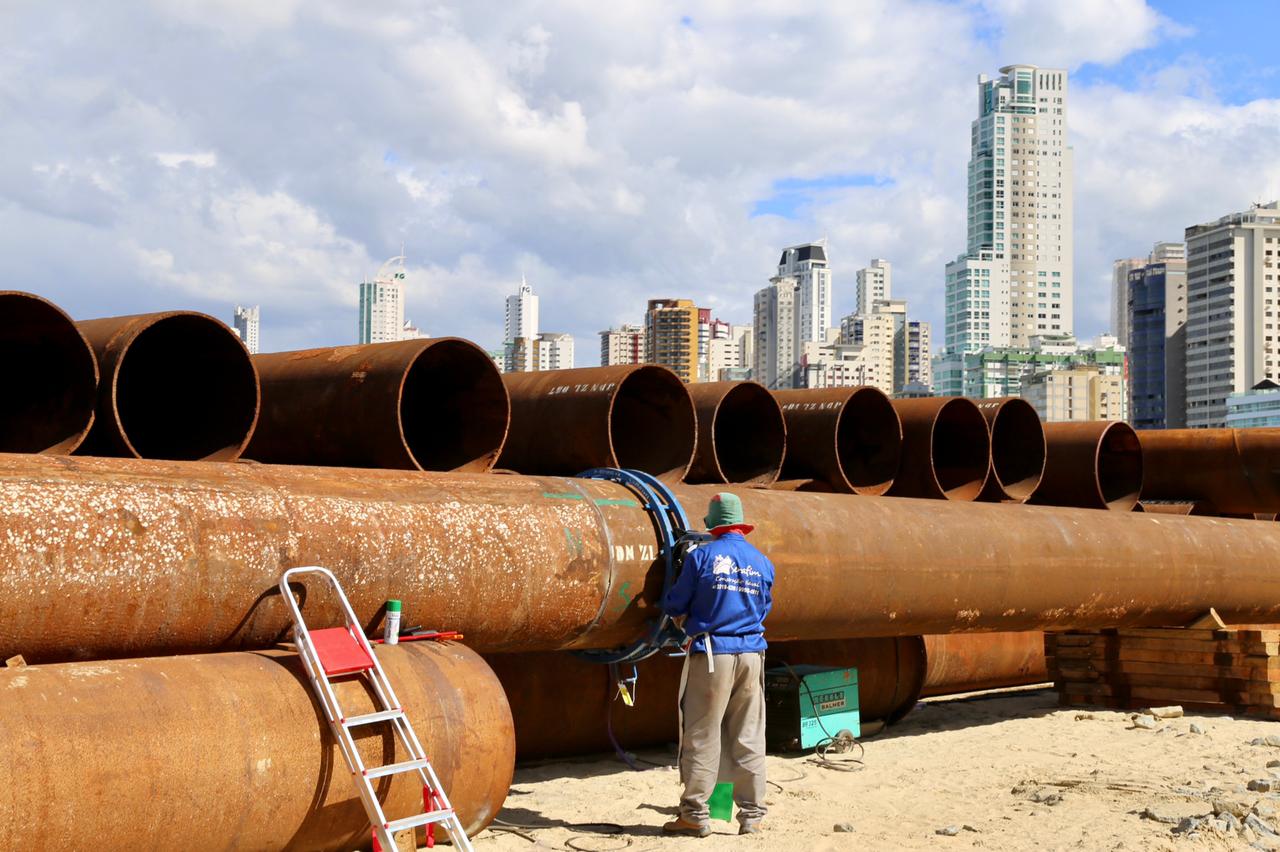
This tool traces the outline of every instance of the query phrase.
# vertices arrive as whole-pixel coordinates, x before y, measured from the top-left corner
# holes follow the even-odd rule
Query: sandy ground
[[[662,837],[659,826],[673,814],[679,791],[672,750],[640,752],[639,757],[665,765],[633,771],[612,756],[519,767],[501,820],[543,826],[522,836],[488,829],[474,840],[478,852],[542,849],[619,850],[823,850],[864,849],[1159,850],[1279,848],[1280,836],[1224,827],[1225,818],[1190,831],[1176,831],[1179,818],[1232,811],[1280,830],[1280,793],[1248,791],[1248,785],[1265,788],[1280,772],[1280,746],[1252,745],[1253,739],[1280,734],[1279,723],[1196,715],[1160,722],[1154,731],[1134,727],[1129,713],[1057,707],[1055,694],[1047,689],[1023,689],[925,702],[897,726],[865,742],[864,769],[846,773],[818,766],[807,756],[769,756],[770,812],[760,835],[737,837],[736,823],[712,822],[715,834],[705,839]],[[619,834],[592,833],[568,824],[607,821],[622,827]],[[835,833],[836,823],[847,823],[852,833]],[[1148,807],[1164,822],[1141,815]],[[1192,722],[1205,732],[1191,733]]]

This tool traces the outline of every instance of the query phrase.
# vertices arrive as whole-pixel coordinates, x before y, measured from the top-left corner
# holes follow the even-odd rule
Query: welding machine
[[[834,738],[841,730],[848,730],[855,738],[860,736],[860,718],[856,668],[835,668],[810,665],[796,665],[765,670],[766,730],[767,749],[772,752],[811,749],[827,738]]]

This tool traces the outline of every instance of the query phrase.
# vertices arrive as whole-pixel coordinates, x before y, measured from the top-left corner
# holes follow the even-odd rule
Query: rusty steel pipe
[[[507,373],[502,376],[511,400],[511,424],[498,467],[527,474],[574,475],[592,467],[635,468],[673,481],[684,477],[692,461],[696,438],[696,414],[688,390],[674,372],[656,365],[630,365],[537,372]]]
[[[937,696],[1042,683],[1048,681],[1044,650],[1044,633],[1036,631],[1021,632],[977,633],[930,635],[924,637],[927,665],[921,697]]]
[[[1047,450],[1045,473],[1030,502],[1041,505],[1066,506],[1131,512],[1138,503],[1144,476],[1144,459],[1134,430],[1123,422],[1094,421],[1075,423],[1048,423],[1044,425]]]
[[[0,804],[0,827],[10,848],[45,849],[57,842],[99,849],[174,849],[177,835],[182,849],[339,850],[369,847],[369,823],[343,759],[314,700],[297,654],[283,650],[8,668],[0,670],[0,772],[14,781]],[[460,645],[417,642],[376,651],[469,835],[484,829],[500,810],[514,773],[514,738],[510,713],[500,685],[479,656]],[[390,819],[421,813],[422,787],[414,775],[380,778],[375,788]],[[408,759],[385,724],[361,727],[355,742],[368,766]],[[338,679],[334,685],[344,709],[355,715],[377,709],[363,682]]]
[[[636,705],[628,708],[617,695],[617,683],[610,678],[608,667],[562,653],[489,654],[486,658],[506,691],[515,726],[517,759],[522,760],[557,758],[613,751],[609,730],[622,748],[630,750],[676,742],[678,735],[677,705],[683,659],[659,654],[637,665]],[[896,721],[915,705],[924,679],[925,651],[919,636],[899,638],[770,643],[766,666],[809,664],[858,668],[861,719]]]
[[[1145,461],[1143,495],[1146,499],[1166,501],[1204,501],[1223,513],[1244,514],[1280,511],[1280,428],[1225,429],[1206,429],[1141,430],[1137,434]]]
[[[252,358],[262,385],[262,412],[245,456],[262,462],[487,472],[496,461],[506,435],[510,408],[502,378],[489,355],[471,342],[457,338],[436,338],[257,355]]]
[[[892,404],[902,422],[903,434],[902,464],[898,476],[887,493],[892,496],[971,501],[975,500],[981,491],[991,463],[991,439],[985,419],[974,403],[966,398],[895,399]]]
[[[460,630],[482,652],[613,647],[643,636],[662,588],[653,523],[630,491],[613,483],[572,479],[0,454],[0,659],[22,652],[30,659],[91,658],[270,646],[289,624],[274,588],[283,567],[324,564],[341,578],[362,621],[375,628],[385,599],[403,599],[406,617]],[[754,543],[772,558],[779,578],[769,623],[771,641],[1003,630],[1055,630],[1187,624],[1212,607],[1236,624],[1280,621],[1280,574],[1274,568],[1280,525],[1240,520],[907,499],[867,500],[852,496],[739,489]],[[680,485],[673,491],[695,518],[720,487]],[[316,600],[315,618],[333,617],[333,610]]]
[[[215,318],[188,310],[88,320],[76,324],[95,352],[101,372],[96,417],[88,436],[78,449],[78,454],[159,459],[229,461],[238,458],[249,441],[259,414],[259,382],[248,352],[235,333]]]
[[[0,415],[0,452],[70,454],[84,441],[92,425],[97,398],[98,366],[91,346],[68,315],[47,299],[28,293],[16,291],[0,291],[0,364],[4,365],[3,411]]]
[[[1026,502],[1040,483],[1045,468],[1046,450],[1043,426],[1037,412],[1032,405],[1019,397],[980,400],[975,403],[987,422],[991,440],[991,464],[978,499],[993,502]]]
[[[773,391],[773,395],[782,407],[787,431],[787,450],[778,487],[787,490],[816,490],[881,496],[892,486],[900,465],[902,449],[902,427],[897,414],[884,393],[873,387]]]
[[[693,462],[684,478],[688,483],[739,483],[762,486],[770,485],[778,478],[786,447],[786,431],[782,412],[778,403],[765,387],[755,382],[690,383],[687,388],[693,401],[697,417],[697,440]]]
[[[1205,504],[1190,502],[1173,502],[1142,500],[1135,507],[1134,511],[1185,516],[1211,516],[1215,514]]]

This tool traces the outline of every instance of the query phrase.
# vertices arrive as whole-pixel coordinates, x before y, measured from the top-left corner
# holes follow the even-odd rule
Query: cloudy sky
[[[187,307],[228,318],[234,302],[262,304],[264,351],[354,342],[358,281],[406,247],[409,316],[424,330],[499,345],[504,299],[524,272],[542,298],[542,329],[576,334],[579,366],[598,362],[597,330],[640,317],[646,297],[690,297],[729,321],[749,322],[752,293],[767,282],[781,246],[828,236],[839,316],[853,308],[854,270],[876,256],[895,263],[895,290],[923,319],[941,319],[943,264],[965,248],[965,169],[978,75],[1017,61],[1071,70],[1070,133],[1076,164],[1076,332],[1085,337],[1106,330],[1110,260],[1146,252],[1155,240],[1180,238],[1183,227],[1280,196],[1280,11],[1273,0],[1224,4],[1127,0],[852,0],[843,3],[759,2],[352,2],[345,0],[158,0],[153,4],[6,2],[0,5],[0,259],[8,287],[46,294],[78,318]]]

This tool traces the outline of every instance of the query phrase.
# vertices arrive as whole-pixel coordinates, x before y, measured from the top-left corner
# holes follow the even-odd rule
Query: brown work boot
[[[708,825],[695,823],[687,820],[682,816],[674,820],[666,823],[662,827],[662,831],[667,834],[692,836],[702,838],[710,835],[711,830]]]
[[[760,833],[761,829],[760,822],[747,822],[741,823],[738,834],[740,835],[744,835]]]

